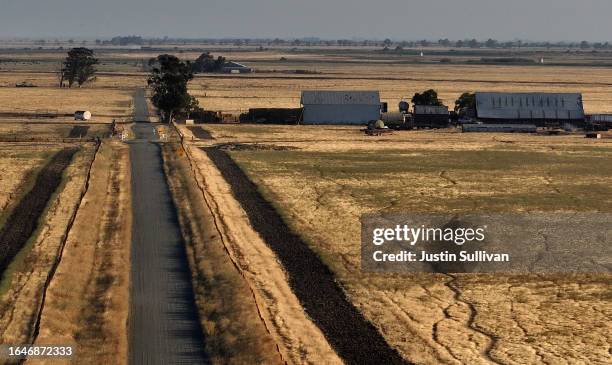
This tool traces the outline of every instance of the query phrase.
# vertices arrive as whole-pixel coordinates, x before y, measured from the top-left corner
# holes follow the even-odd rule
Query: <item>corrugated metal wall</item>
[[[366,124],[370,121],[380,119],[380,105],[324,105],[316,104],[314,105],[304,105],[304,113],[303,122],[306,124]]]
[[[484,93],[476,92],[476,103],[477,117],[483,119],[531,120],[531,119],[554,120],[584,120],[584,113],[581,94],[577,93]]]

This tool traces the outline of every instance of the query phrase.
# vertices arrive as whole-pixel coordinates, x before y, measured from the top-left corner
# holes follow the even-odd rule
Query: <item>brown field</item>
[[[21,140],[37,142],[65,140],[71,137],[70,133],[75,126],[83,126],[88,127],[87,132],[82,139],[91,139],[97,137],[103,138],[109,134],[109,124],[88,124],[85,122],[79,123],[73,120],[62,122],[55,121],[55,123],[41,122],[34,120],[25,120],[20,122],[18,118],[0,122],[0,140],[9,142],[13,140],[19,141]]]
[[[43,149],[38,146],[29,144],[9,143],[4,143],[0,145],[0,169],[3,173],[0,177],[0,217],[4,218],[6,212],[10,204],[15,202],[28,186],[34,182],[31,179],[47,158],[55,152],[59,151],[59,146],[50,145]],[[3,223],[3,218],[0,222]]]
[[[237,113],[246,111],[250,108],[300,107],[300,94],[302,90],[323,89],[352,90],[380,90],[382,101],[388,102],[390,111],[396,110],[400,99],[409,99],[416,93],[431,88],[437,90],[444,103],[452,108],[457,97],[464,92],[491,91],[525,92],[530,91],[567,92],[583,92],[586,113],[599,113],[612,112],[612,69],[592,67],[532,66],[513,66],[388,64],[316,63],[304,63],[303,58],[291,64],[262,64],[262,70],[276,70],[297,69],[315,70],[321,74],[309,75],[296,75],[273,73],[257,73],[244,75],[216,76],[197,76],[190,85],[190,89],[205,109],[220,110]],[[254,68],[260,65],[256,60],[248,64]]]
[[[51,198],[46,210],[41,217],[43,224],[35,231],[30,240],[13,261],[11,265],[4,274],[3,283],[4,289],[1,294],[0,301],[0,336],[2,343],[14,343],[18,344],[27,343],[32,340],[32,331],[40,304],[45,283],[61,247],[66,229],[79,201],[81,192],[84,186],[87,170],[93,156],[94,148],[92,144],[83,144],[64,173],[64,178],[61,185]],[[59,145],[38,145],[38,149],[48,150],[61,147],[71,147],[67,144]]]
[[[434,87],[447,105],[454,106],[454,102],[461,93],[477,91],[515,91],[583,92],[586,112],[591,113],[612,112],[612,70],[594,68],[579,70],[572,69],[535,67],[531,70],[516,67],[502,66],[485,67],[481,66],[412,66],[350,66],[344,65],[327,71],[325,75],[283,77],[271,74],[252,76],[236,76],[228,78],[211,77],[197,77],[189,87],[205,109],[237,112],[246,111],[250,108],[300,107],[300,94],[302,90],[323,89],[354,90],[380,90],[382,101],[388,102],[390,110],[395,110],[398,102],[402,99],[410,99],[414,93]]]
[[[92,122],[109,122],[113,119],[124,119],[131,114],[132,105],[131,100],[132,94],[130,90],[107,89],[99,89],[95,88],[89,89],[61,89],[54,87],[25,88],[21,89],[5,87],[0,89],[0,113],[14,113],[33,114],[50,112],[56,114],[72,114],[78,110],[88,110],[92,112]],[[62,121],[74,121],[72,117],[58,119]],[[18,93],[19,97],[14,97]]]
[[[611,140],[587,140],[578,135],[552,137],[496,134],[461,134],[453,130],[405,132],[378,138],[365,137],[354,127],[206,125],[217,143],[256,143],[261,145],[229,152],[288,223],[328,265],[355,306],[405,358],[419,364],[476,364],[495,363],[603,364],[612,362],[610,353],[612,304],[609,276],[495,275],[373,275],[360,272],[358,219],[362,213],[384,210],[396,211],[463,212],[478,209],[503,212],[530,211],[612,211]],[[237,113],[256,107],[300,107],[300,91],[310,89],[378,90],[393,112],[400,99],[409,99],[413,94],[433,87],[450,108],[461,93],[476,91],[534,91],[583,92],[586,113],[612,112],[612,68],[600,66],[610,54],[550,54],[556,65],[510,66],[466,64],[484,55],[459,53],[450,64],[440,64],[442,56],[384,55],[369,49],[292,49],[287,47],[264,51],[222,47],[213,53],[247,64],[259,72],[246,75],[197,75],[189,87],[205,109]],[[190,266],[199,281],[194,286],[205,332],[217,342],[207,345],[218,362],[242,363],[249,352],[268,364],[281,359],[290,363],[341,363],[339,357],[292,292],[281,264],[255,231],[219,173],[199,148],[204,142],[192,144],[195,162],[215,219],[224,221],[214,246],[203,245],[205,234],[192,227]],[[43,311],[39,343],[52,343],[58,339],[77,344],[83,355],[74,361],[124,363],[127,349],[125,334],[129,235],[129,172],[125,145],[105,142],[93,169],[90,190],[80,205],[66,244],[65,258],[49,288],[49,306]],[[75,122],[69,115],[80,109],[91,110],[94,123],[131,120],[134,90],[147,84],[142,62],[163,52],[100,50],[99,76],[84,88],[58,89],[55,71],[65,52],[0,50],[0,139],[26,135],[36,139],[66,138]],[[27,343],[49,266],[55,259],[71,214],[75,213],[93,151],[91,143],[69,143],[82,148],[66,172],[65,181],[46,210],[41,225],[0,292],[0,343]],[[0,219],[31,183],[29,178],[60,145],[0,142]],[[167,49],[181,58],[196,59],[200,51],[181,47]],[[202,213],[184,203],[183,224]],[[107,126],[90,124],[90,135],[103,136]],[[42,111],[59,114],[59,118],[34,118]],[[22,81],[34,83],[35,88],[15,88]],[[174,176],[173,187],[188,183]],[[307,70],[310,75],[291,74],[292,70]],[[248,302],[237,300],[251,292]],[[175,191],[175,200],[186,199]],[[270,145],[289,147],[271,150]]]
[[[22,194],[30,189],[35,174],[49,156],[62,148],[72,146],[81,148],[64,174],[62,182],[48,204],[38,229],[7,271],[2,284],[0,303],[0,343],[26,344],[34,340],[33,332],[44,293],[46,298],[42,312],[37,343],[57,343],[58,339],[76,346],[79,356],[75,358],[74,363],[125,362],[127,357],[127,335],[124,328],[127,318],[130,224],[129,163],[126,146],[115,141],[104,141],[93,166],[88,192],[79,207],[80,198],[87,181],[87,172],[94,156],[94,144],[84,142],[97,136],[101,138],[108,136],[110,120],[131,121],[133,92],[145,82],[141,74],[99,74],[95,82],[80,88],[56,88],[57,79],[53,72],[59,61],[58,55],[50,55],[51,59],[31,60],[28,56],[11,54],[25,59],[22,63],[4,62],[0,63],[0,141],[0,163],[3,172],[0,197],[2,215],[18,202]],[[74,126],[88,126],[87,134],[82,143],[75,139],[68,139]],[[77,110],[90,110],[94,116],[90,122],[76,121],[70,115]],[[60,253],[62,260],[46,292],[43,288]],[[16,88],[15,84],[25,81],[38,86],[33,88]],[[58,114],[56,118],[39,117],[41,113]],[[74,223],[68,233],[69,223],[74,216]],[[14,139],[29,142],[10,142]]]
[[[387,340],[407,358],[417,363],[488,363],[492,361],[508,364],[540,363],[606,363],[612,360],[608,351],[611,329],[605,318],[611,315],[609,275],[458,275],[456,279],[450,276],[429,274],[403,276],[365,274],[359,270],[359,218],[362,213],[379,211],[466,212],[475,210],[507,212],[530,211],[612,211],[610,158],[612,154],[612,142],[585,140],[582,136],[542,137],[528,135],[466,134],[439,131],[423,132],[400,132],[383,138],[371,139],[352,127],[258,126],[210,126],[206,127],[219,142],[248,143],[259,142],[259,147],[233,150],[231,154],[279,211],[290,226],[301,235],[335,273],[355,305],[376,325]],[[285,150],[266,148],[270,144],[298,148]]]
[[[103,143],[92,167],[89,189],[79,207],[73,227],[69,234],[59,267],[47,291],[47,298],[42,314],[37,344],[51,344],[62,343],[75,345],[76,356],[71,359],[73,364],[106,362],[116,364],[127,364],[127,335],[124,329],[128,314],[129,280],[128,276],[131,227],[130,174],[127,146],[115,141]],[[93,220],[101,224],[90,224]],[[73,270],[78,266],[83,270]]]
[[[194,182],[194,177],[189,164],[182,158],[183,154],[179,144],[165,144],[163,148],[164,166],[175,204],[179,208],[178,213],[184,239],[188,248],[187,252],[194,282],[196,301],[200,314],[200,321],[206,337],[205,346],[206,352],[211,358],[213,364],[279,364],[283,362],[273,337],[260,319],[259,309],[251,288],[225,250],[224,242],[216,228],[212,212],[208,209],[201,193]]]

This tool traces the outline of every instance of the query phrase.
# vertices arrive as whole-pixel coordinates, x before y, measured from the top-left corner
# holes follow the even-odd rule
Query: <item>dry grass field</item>
[[[452,108],[457,97],[464,92],[489,91],[525,92],[530,91],[565,92],[583,92],[586,113],[597,113],[612,112],[612,69],[597,67],[531,66],[436,65],[432,64],[395,64],[391,61],[365,64],[345,60],[335,63],[332,56],[319,63],[306,62],[308,54],[290,62],[269,63],[256,59],[251,62],[245,61],[249,66],[261,69],[261,73],[237,75],[206,76],[198,75],[190,85],[190,89],[206,110],[222,110],[235,113],[246,111],[250,108],[300,107],[300,94],[302,90],[323,89],[350,90],[380,90],[382,101],[388,102],[390,111],[396,110],[400,99],[409,99],[416,93],[431,88],[436,89],[443,101]],[[312,75],[299,75],[270,72],[290,69],[300,69],[320,72]]]
[[[120,120],[131,114],[132,105],[131,101],[132,91],[128,90],[100,88],[81,89],[77,88],[69,89],[60,89],[56,87],[16,88],[12,87],[0,87],[0,113],[10,114],[15,113],[22,115],[26,118],[33,118],[35,114],[51,113],[60,115],[59,121],[74,122],[72,117],[63,117],[64,114],[72,115],[76,110],[88,110],[92,112],[92,122],[110,122],[114,119]]]
[[[0,63],[0,115],[7,117],[20,117],[24,119],[33,118],[35,114],[48,113],[59,114],[59,118],[45,119],[49,121],[62,121],[69,122],[74,120],[70,117],[76,110],[88,110],[92,112],[92,122],[109,122],[113,119],[122,120],[131,115],[132,111],[132,95],[134,90],[145,85],[145,78],[143,74],[137,73],[126,73],[116,67],[105,72],[103,67],[99,67],[100,72],[94,81],[81,87],[65,88],[58,88],[58,78],[56,72],[58,66],[65,54],[61,53],[39,55],[28,53],[0,56],[0,61],[5,57],[15,57],[36,61],[36,57],[51,57],[41,64],[28,64]],[[37,87],[19,88],[14,86],[23,82],[30,83]]]
[[[213,364],[279,364],[283,362],[273,338],[261,320],[254,294],[232,259],[225,250],[224,242],[215,225],[213,214],[207,207],[202,195],[193,180],[194,176],[178,145],[167,144],[163,146],[164,167],[176,206],[180,207],[178,211],[183,237],[188,250],[189,262],[194,280],[194,291],[200,315],[200,321],[206,337],[205,348]]]
[[[33,340],[33,330],[44,293],[46,298],[39,329],[38,343],[56,343],[62,337],[66,344],[76,344],[79,354],[74,363],[125,362],[127,357],[127,336],[125,329],[127,313],[130,225],[129,163],[126,145],[115,141],[104,142],[93,167],[88,193],[78,207],[85,184],[88,170],[94,156],[94,144],[85,141],[96,137],[105,138],[108,134],[110,120],[131,121],[133,91],[144,84],[144,75],[123,73],[100,73],[95,82],[80,88],[56,88],[57,80],[53,72],[60,59],[57,54],[34,55],[30,54],[1,54],[0,60],[0,163],[3,173],[0,181],[1,227],[5,222],[5,216],[31,188],[37,172],[53,154],[64,148],[75,147],[79,150],[65,172],[61,184],[47,205],[36,231],[5,273],[0,294],[0,343],[24,344]],[[90,122],[77,122],[71,115],[77,110],[90,110],[94,116]],[[44,290],[52,267],[62,252],[62,262],[47,291]],[[37,87],[19,89],[14,85],[25,81]],[[6,57],[21,57],[24,62],[5,62]],[[67,230],[74,213],[76,218],[69,234]],[[42,113],[57,114],[55,118],[41,117]],[[84,141],[77,140],[85,130]]]
[[[0,169],[3,173],[0,177],[0,217],[4,218],[4,216],[10,205],[14,203],[24,192],[33,181],[31,181],[36,172],[44,163],[47,158],[59,150],[59,146],[50,145],[45,148],[31,144],[9,143],[4,143],[0,145]],[[0,225],[4,222],[3,218],[0,222]]]
[[[607,140],[594,141],[578,136],[548,137],[527,135],[463,134],[450,131],[401,132],[381,138],[364,137],[357,128],[345,127],[269,126],[211,126],[206,127],[219,143],[256,143],[255,147],[234,149],[230,153],[282,214],[286,222],[307,241],[333,271],[355,305],[376,325],[387,340],[407,358],[417,363],[490,363],[517,364],[536,363],[573,364],[577,363],[602,364],[611,362],[609,350],[611,328],[608,319],[612,314],[610,276],[568,275],[488,275],[466,274],[454,276],[427,274],[405,276],[365,274],[360,271],[360,233],[359,218],[362,213],[381,211],[406,212],[458,212],[591,211],[608,212],[612,210],[611,170],[612,144]],[[290,147],[271,149],[270,145]]]
[[[43,224],[39,225],[24,248],[20,251],[4,274],[3,281],[3,290],[0,297],[0,337],[2,343],[28,343],[31,339],[34,324],[43,293],[43,288],[63,242],[63,238],[72,215],[76,210],[84,184],[89,164],[93,156],[94,148],[92,144],[72,145],[67,144],[59,145],[51,145],[39,144],[36,148],[45,152],[68,147],[77,147],[78,150],[63,174],[63,178],[59,187],[51,197],[47,206],[40,219]]]
[[[78,209],[74,225],[68,236],[61,263],[47,291],[46,303],[41,316],[40,332],[36,340],[37,345],[62,343],[75,345],[76,356],[71,359],[71,364],[102,363],[125,364],[127,360],[127,334],[125,329],[128,313],[129,281],[128,275],[131,232],[131,205],[129,159],[127,146],[117,141],[108,141],[101,146],[92,168],[89,188]],[[27,361],[39,364],[45,361]],[[90,224],[93,220],[101,224]],[[48,363],[56,363],[51,358]],[[83,270],[74,270],[76,266]]]
[[[612,211],[612,140],[587,140],[579,136],[544,136],[492,134],[461,134],[452,130],[404,132],[378,138],[366,137],[355,127],[260,126],[256,125],[207,125],[217,143],[257,145],[230,150],[231,155],[287,221],[331,269],[353,304],[405,358],[420,364],[495,364],[610,364],[612,303],[609,276],[493,275],[378,275],[361,273],[359,258],[359,218],[362,213],[381,211],[460,212],[479,210],[503,212],[546,211]],[[460,93],[478,91],[546,91],[583,93],[586,113],[612,112],[612,68],[594,66],[610,55],[555,54],[555,61],[566,65],[497,66],[466,64],[482,55],[457,55],[450,64],[440,63],[440,56],[386,55],[363,49],[279,49],[260,52],[229,47],[212,52],[251,66],[259,72],[242,75],[197,75],[189,87],[205,109],[237,113],[256,107],[300,107],[300,91],[310,89],[378,90],[392,112],[400,100],[432,87],[451,108]],[[221,364],[227,356],[240,363],[251,348],[263,362],[279,361],[272,342],[286,361],[298,363],[337,363],[341,362],[319,328],[312,322],[289,287],[284,271],[272,252],[252,228],[238,205],[218,205],[215,217],[231,220],[222,230],[228,246],[202,247],[202,232],[193,231],[190,261],[195,275],[209,275],[196,285],[204,330],[219,342],[207,345]],[[83,355],[75,362],[123,362],[127,351],[124,331],[128,264],[126,259],[129,194],[129,173],[125,145],[106,145],[94,166],[91,190],[83,201],[66,245],[66,259],[49,291],[49,308],[43,312],[40,343],[77,340]],[[75,122],[70,115],[77,110],[91,110],[94,122],[131,119],[133,90],[147,84],[142,62],[163,52],[140,50],[100,50],[100,72],[94,82],[82,88],[59,89],[55,72],[66,51],[20,51],[0,49],[0,137],[67,138]],[[13,281],[5,283],[0,302],[0,337],[3,342],[26,343],[50,263],[55,259],[70,214],[74,213],[93,151],[91,144],[73,144],[81,149],[66,172],[64,183],[45,212],[42,228],[31,238],[31,248]],[[31,177],[61,145],[55,144],[0,143],[0,206],[2,217],[31,182]],[[222,178],[202,153],[198,154],[201,178],[211,185],[208,198],[222,201],[231,195]],[[176,47],[167,50],[184,59],[195,59],[201,51]],[[89,135],[104,136],[107,126],[90,124]],[[253,302],[238,303],[235,298],[253,292]],[[59,118],[33,118],[41,112],[58,113]],[[200,214],[195,209],[180,216],[184,221]],[[204,252],[219,259],[219,266],[201,256]],[[26,81],[37,87],[17,89],[14,85]],[[246,342],[237,334],[251,329],[250,337]],[[233,258],[232,248],[247,254]],[[174,187],[186,183],[175,176]],[[236,325],[241,316],[249,316],[249,320]],[[92,216],[101,224],[91,227]],[[585,63],[579,67],[567,65],[573,62]],[[253,318],[256,311],[265,322]]]
[[[86,131],[82,137],[84,139],[89,139],[97,137],[103,138],[109,134],[109,124],[88,124],[84,122],[80,123],[73,121],[56,123],[40,122],[36,122],[32,120],[22,121],[18,119],[5,120],[0,123],[0,140],[9,142],[13,140],[20,141],[24,140],[33,142],[56,141],[71,138],[78,138],[71,134],[75,126],[82,126],[86,128]]]

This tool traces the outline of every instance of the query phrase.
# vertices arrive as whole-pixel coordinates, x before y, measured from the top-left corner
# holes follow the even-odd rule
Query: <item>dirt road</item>
[[[135,119],[138,123],[133,127],[136,139],[130,142],[130,154],[132,178],[132,203],[133,215],[131,261],[131,290],[129,322],[129,364],[205,364],[210,362],[203,351],[204,341],[196,308],[188,262],[183,241],[180,232],[176,213],[163,170],[160,147],[151,142],[155,137],[153,126],[148,123],[148,113],[143,91],[138,91],[134,97],[135,109]]]

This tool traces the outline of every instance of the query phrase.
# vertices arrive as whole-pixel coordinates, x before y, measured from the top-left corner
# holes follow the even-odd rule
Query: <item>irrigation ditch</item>
[[[247,214],[251,224],[277,256],[286,271],[290,286],[308,315],[321,330],[332,347],[347,364],[409,364],[397,351],[388,344],[377,329],[359,312],[346,296],[330,270],[303,240],[287,226],[278,212],[260,193],[257,187],[231,158],[227,152],[218,146],[201,148],[215,165],[231,188],[233,194]]]
[[[0,246],[0,272],[4,272],[17,253],[21,250],[38,226],[40,216],[45,209],[51,197],[61,183],[63,173],[70,163],[78,148],[64,148],[51,157],[50,161],[41,169],[36,178],[32,189],[24,195],[20,202],[16,205],[3,226],[0,230],[0,242],[2,242],[2,246]]]
[[[51,157],[38,173],[32,188],[26,193],[12,210],[0,232],[0,241],[4,244],[0,248],[0,257],[1,263],[0,272],[4,273],[16,256],[27,244],[42,224],[41,218],[48,206],[63,183],[65,170],[71,165],[76,153],[83,149],[76,147],[68,147],[61,150]],[[91,170],[101,143],[96,143],[95,148],[88,166],[85,180],[79,198],[62,234],[61,241],[54,258],[45,274],[44,281],[40,290],[40,297],[32,314],[28,327],[27,343],[34,343],[38,334],[41,317],[46,298],[47,290],[61,261],[66,240],[74,222],[78,209],[84,196],[88,189]]]

